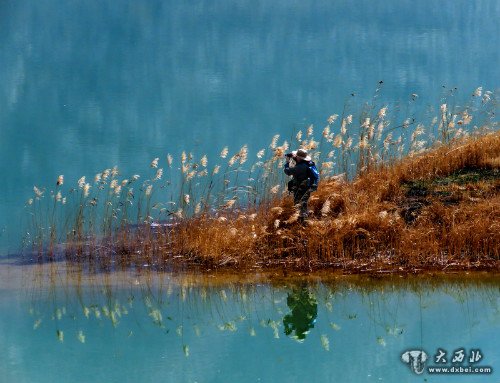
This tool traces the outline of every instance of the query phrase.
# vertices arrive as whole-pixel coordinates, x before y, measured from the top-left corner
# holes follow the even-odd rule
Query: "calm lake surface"
[[[500,4],[497,0],[463,0],[439,2],[428,0],[373,1],[369,0],[313,1],[169,1],[107,0],[103,1],[5,0],[0,3],[0,170],[3,182],[0,198],[0,254],[16,253],[20,248],[24,204],[32,195],[33,185],[50,188],[59,174],[65,174],[67,183],[74,183],[82,174],[88,177],[117,164],[124,175],[146,172],[152,158],[159,157],[164,163],[167,151],[177,156],[183,148],[213,158],[225,144],[233,151],[248,143],[251,154],[267,145],[275,132],[287,139],[295,131],[312,123],[320,130],[330,114],[341,113],[346,100],[354,107],[359,107],[372,96],[379,80],[384,81],[381,97],[392,109],[397,106],[404,112],[411,93],[419,94],[416,108],[439,105],[439,100],[450,88],[459,87],[455,103],[460,104],[478,86],[494,91],[500,83],[500,51],[498,47]]]
[[[464,274],[453,277],[389,277],[373,279],[365,277],[308,277],[270,278],[264,275],[207,275],[203,276],[137,273],[100,274],[93,277],[53,265],[23,267],[22,274],[19,266],[3,267],[0,293],[0,337],[3,353],[0,363],[0,381],[5,382],[274,382],[426,382],[495,382],[496,369],[492,375],[415,375],[401,359],[401,354],[407,350],[423,349],[433,360],[438,349],[446,351],[449,367],[454,350],[464,348],[467,360],[471,350],[480,349],[482,358],[476,365],[497,368],[500,364],[498,349],[500,322],[499,279],[487,274],[472,277]]]

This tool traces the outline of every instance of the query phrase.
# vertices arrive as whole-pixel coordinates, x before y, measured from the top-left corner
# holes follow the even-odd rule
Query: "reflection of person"
[[[299,340],[304,340],[310,329],[314,327],[317,315],[317,301],[314,295],[305,287],[302,287],[298,289],[293,289],[293,291],[288,293],[287,304],[291,311],[292,312],[288,314],[283,318],[284,330],[285,334],[289,335],[295,332],[294,337]]]
[[[293,193],[294,197],[294,204],[300,208],[300,221],[303,221],[307,216],[307,206],[311,191],[315,191],[317,189],[319,178],[319,174],[315,164],[305,150],[301,149],[286,155],[287,160],[284,167],[285,174],[293,177],[289,184],[289,191]],[[290,167],[290,161],[292,158],[296,161],[296,165],[294,167]]]

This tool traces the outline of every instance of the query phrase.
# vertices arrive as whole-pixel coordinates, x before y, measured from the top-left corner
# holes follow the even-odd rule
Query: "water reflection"
[[[293,381],[309,379],[316,381],[366,381],[368,375],[396,382],[407,381],[409,370],[400,360],[401,352],[409,347],[422,348],[430,355],[438,348],[478,347],[483,351],[486,365],[499,363],[496,341],[500,317],[498,294],[500,283],[495,276],[430,278],[393,276],[381,278],[336,277],[282,278],[266,274],[201,275],[136,272],[90,274],[74,265],[49,264],[37,266],[29,277],[24,273],[24,288],[18,293],[0,287],[0,341],[9,348],[18,350],[6,359],[20,368],[0,367],[10,377],[22,367],[29,376],[31,363],[53,366],[55,360],[71,352],[74,356],[60,374],[73,374],[81,369],[81,363],[88,363],[90,373],[102,373],[103,379],[109,381],[153,380],[152,370],[172,381],[185,381],[185,374],[193,374],[191,381],[205,381],[205,375],[216,374],[222,380],[255,381],[272,375],[274,381]],[[107,371],[98,356],[111,354],[120,369]],[[137,370],[132,370],[129,355],[141,362]],[[58,377],[48,371],[46,379]],[[309,365],[314,371],[300,369]]]
[[[383,346],[387,345],[384,336],[395,337],[404,335],[408,327],[416,323],[406,323],[402,307],[412,312],[412,322],[424,321],[423,312],[437,309],[445,299],[464,309],[462,313],[463,324],[470,329],[480,323],[471,311],[470,302],[478,303],[493,314],[500,316],[499,302],[497,298],[500,282],[493,277],[484,280],[472,279],[428,279],[424,277],[414,277],[409,280],[403,280],[393,277],[380,279],[335,276],[317,280],[305,279],[298,284],[288,279],[275,280],[273,276],[262,274],[248,277],[243,281],[239,275],[210,275],[172,274],[149,271],[93,274],[75,265],[64,266],[55,264],[37,265],[30,280],[31,302],[30,313],[35,319],[33,327],[37,329],[47,320],[58,322],[64,318],[108,321],[113,328],[118,327],[125,317],[133,313],[137,322],[147,322],[167,332],[173,332],[182,337],[186,320],[190,323],[195,334],[199,336],[204,326],[230,333],[246,328],[251,336],[257,336],[256,327],[272,329],[268,334],[278,339],[281,325],[284,334],[299,341],[306,339],[312,329],[318,327],[318,336],[323,332],[337,333],[342,331],[347,323],[361,320],[370,322],[375,330],[373,340]]]
[[[293,289],[292,291],[287,294],[287,305],[291,311],[290,313],[284,316],[283,320],[284,330],[285,334],[300,341],[304,340],[310,329],[314,328],[318,311],[317,306],[317,301],[315,297],[306,286],[301,286],[303,287]],[[292,333],[296,333],[293,336]]]

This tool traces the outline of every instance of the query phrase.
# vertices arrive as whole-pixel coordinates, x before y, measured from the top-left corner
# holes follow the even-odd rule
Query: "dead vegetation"
[[[500,134],[496,132],[479,138],[472,138],[437,148],[415,158],[406,158],[398,163],[365,172],[352,182],[333,179],[323,182],[310,201],[311,218],[305,225],[298,224],[296,211],[289,197],[261,207],[255,212],[216,218],[207,216],[185,221],[178,226],[159,235],[158,240],[165,243],[169,254],[208,268],[229,266],[254,267],[281,266],[298,269],[341,268],[351,271],[441,269],[498,269],[500,264]]]
[[[236,151],[224,147],[212,165],[206,154],[199,158],[184,150],[177,159],[168,153],[165,161],[153,158],[145,177],[136,174],[123,179],[117,166],[95,174],[93,178],[82,176],[75,185],[59,176],[53,190],[33,187],[34,195],[27,201],[28,225],[24,241],[38,261],[63,259],[101,269],[122,267],[185,268],[280,268],[305,270],[335,268],[349,272],[475,269],[498,269],[500,265],[500,135],[495,117],[498,101],[492,92],[477,88],[468,104],[462,107],[441,104],[433,119],[408,117],[401,121],[397,110],[391,115],[387,106],[379,105],[376,97],[355,115],[344,109],[342,115],[332,114],[316,140],[313,125],[294,133],[290,142],[274,135],[269,146],[257,151],[254,162],[246,144]],[[309,219],[302,225],[292,199],[285,190],[287,178],[283,172],[284,154],[296,147],[307,149],[318,165],[322,179],[318,191],[311,196]]]

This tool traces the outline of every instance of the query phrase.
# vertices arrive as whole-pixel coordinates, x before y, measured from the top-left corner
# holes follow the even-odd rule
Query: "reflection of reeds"
[[[486,319],[498,318],[498,277],[491,274],[420,275],[404,278],[389,275],[377,278],[331,274],[303,275],[291,273],[287,276],[278,276],[274,273],[246,274],[175,274],[144,271],[138,274],[122,273],[89,273],[80,265],[57,263],[35,265],[34,273],[26,279],[39,281],[33,290],[34,294],[30,314],[33,319],[33,331],[55,331],[57,340],[64,342],[95,343],[95,327],[106,328],[116,337],[142,336],[148,333],[147,326],[156,327],[158,336],[172,335],[164,341],[175,343],[185,355],[197,350],[184,342],[219,331],[228,335],[239,331],[277,341],[287,342],[282,321],[291,311],[287,296],[301,289],[308,292],[304,296],[313,301],[318,310],[318,321],[307,336],[307,341],[315,341],[327,351],[340,352],[337,347],[330,348],[346,330],[349,321],[360,321],[374,329],[373,342],[383,346],[406,331],[416,330],[401,318],[402,313],[416,313],[432,304],[444,294],[463,307],[478,303]]]
[[[192,153],[182,152],[177,175],[174,158],[168,153],[165,167],[157,157],[150,163],[151,175],[143,180],[137,175],[121,180],[117,167],[96,174],[92,184],[82,177],[75,188],[66,190],[63,175],[58,178],[55,189],[49,197],[37,187],[28,205],[31,216],[29,239],[41,258],[54,256],[60,242],[68,260],[98,262],[100,266],[149,264],[161,267],[174,263],[212,267],[228,265],[256,265],[289,263],[304,267],[336,265],[342,267],[352,266],[362,258],[399,267],[422,265],[447,266],[464,261],[498,260],[498,193],[494,186],[476,184],[467,186],[475,190],[461,195],[453,206],[435,194],[419,200],[408,196],[406,185],[416,180],[430,182],[437,177],[447,176],[463,168],[498,168],[499,138],[493,118],[496,101],[493,94],[477,89],[470,103],[459,110],[443,102],[436,117],[418,122],[414,116],[392,116],[387,106],[378,104],[378,88],[372,101],[355,116],[345,106],[341,116],[332,115],[316,141],[313,126],[296,134],[297,145],[310,151],[319,162],[322,178],[319,190],[311,199],[312,218],[307,229],[298,224],[296,211],[285,192],[285,177],[282,171],[283,155],[291,148],[287,141],[279,142],[279,135],[274,135],[269,148],[258,150],[255,163],[247,165],[251,156],[246,145],[232,154],[226,146],[220,154],[219,163],[212,166],[206,154],[197,159]],[[487,191],[478,199],[479,189]],[[414,103],[418,96],[413,95],[409,103]]]

